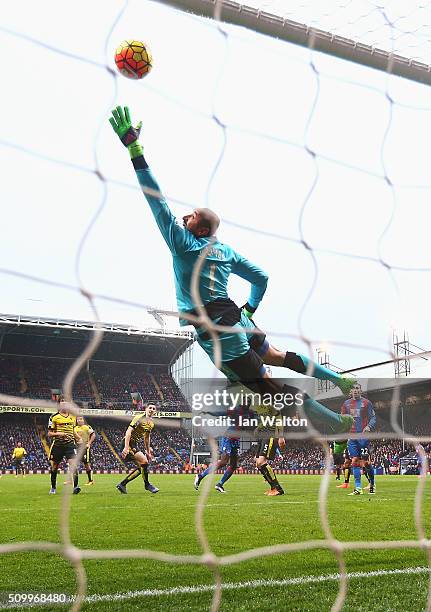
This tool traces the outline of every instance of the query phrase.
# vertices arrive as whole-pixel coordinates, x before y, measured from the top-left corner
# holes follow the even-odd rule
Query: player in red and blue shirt
[[[376,427],[376,416],[373,405],[367,398],[362,397],[361,385],[356,382],[351,391],[351,397],[343,403],[341,410],[341,414],[353,416],[354,420],[351,433],[363,433],[374,431]],[[371,463],[370,448],[370,442],[366,437],[358,439],[352,439],[348,441],[348,451],[352,461],[352,467],[355,483],[355,490],[349,495],[359,495],[363,493],[361,483],[361,467],[370,483],[370,494],[375,494],[374,469]]]
[[[210,473],[224,467],[226,468],[220,480],[216,483],[215,488],[219,493],[226,493],[224,485],[234,473],[238,465],[238,456],[240,448],[240,441],[239,432],[244,429],[239,418],[254,418],[257,416],[246,406],[231,407],[226,414],[234,421],[234,425],[228,428],[226,432],[228,435],[221,437],[219,441],[219,459],[215,464],[211,464],[201,473],[196,475],[194,481],[194,487],[197,491],[201,481]]]
[[[238,455],[240,448],[240,439],[236,437],[223,436],[219,442],[219,459],[214,464],[210,464],[204,471],[196,475],[194,481],[194,488],[198,491],[200,483],[207,475],[224,467],[226,468],[221,479],[217,483],[214,488],[221,493],[225,493],[224,484],[233,474],[237,468],[238,460]]]

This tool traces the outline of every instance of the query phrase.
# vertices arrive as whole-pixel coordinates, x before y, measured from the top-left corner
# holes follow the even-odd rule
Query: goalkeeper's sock
[[[354,467],[353,468],[353,472],[355,484],[355,488],[357,489],[361,489],[361,468],[356,466]]]
[[[304,401],[303,407],[306,417],[311,419],[313,425],[318,423],[327,425],[330,430],[334,433],[339,433],[348,431],[351,427],[354,419],[345,415],[341,415],[327,408],[322,404],[313,399],[309,398]]]
[[[340,388],[344,394],[348,394],[351,388],[356,381],[352,378],[345,377],[336,372],[329,369],[324,366],[313,361],[306,356],[298,353],[290,352],[286,352],[284,360],[283,366],[287,368],[302,374],[306,374],[310,366],[310,375],[321,380],[328,380]]]
[[[223,476],[222,477],[219,482],[222,485],[233,475],[234,471],[234,469],[230,466],[228,466],[224,472]]]
[[[345,482],[347,484],[349,483],[351,471],[350,467],[346,468],[344,468],[344,472]]]
[[[145,485],[148,485],[149,483],[148,468],[148,464],[144,464],[143,466],[142,464],[141,471],[142,475]]]
[[[141,470],[137,468],[135,470],[127,475],[126,478],[123,479],[120,484],[124,486],[128,485],[127,484],[135,479],[141,475]]]
[[[92,472],[91,470],[87,470],[86,473],[87,473],[88,481],[91,482],[92,480]]]
[[[259,470],[262,475],[271,487],[271,488],[275,488],[280,486],[274,472],[272,468],[269,464],[266,463],[259,467]]]
[[[76,469],[73,473],[73,482],[74,488],[78,487],[78,472]]]
[[[51,479],[51,485],[52,489],[56,489],[57,473],[59,472],[56,470],[51,469],[50,475]]]
[[[336,384],[341,377],[339,374],[313,361],[306,356],[298,353],[286,352],[283,366],[304,375],[310,367],[310,375],[318,379],[328,380]]]

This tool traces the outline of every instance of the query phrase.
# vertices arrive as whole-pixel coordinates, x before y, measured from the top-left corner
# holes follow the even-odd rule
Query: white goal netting
[[[65,16],[54,3],[27,6],[25,18],[18,7],[8,7],[0,33],[13,59],[3,67],[5,113],[0,136],[0,152],[4,175],[4,258],[0,269],[4,290],[4,312],[32,306],[97,321],[141,318],[149,309],[176,318],[173,291],[165,288],[170,262],[127,163],[107,121],[111,108],[128,102],[136,119],[142,119],[145,148],[170,204],[179,216],[195,206],[213,206],[222,218],[223,240],[261,263],[270,274],[271,288],[259,324],[277,344],[288,343],[313,355],[319,346],[329,346],[345,369],[396,359],[391,344],[393,326],[407,326],[421,346],[431,346],[427,299],[431,268],[429,252],[429,145],[431,134],[430,50],[431,2],[313,2],[174,0],[163,2],[125,2],[119,11],[118,2],[95,2],[84,23],[78,6],[67,6]],[[331,609],[341,610],[348,590],[345,551],[409,548],[425,551],[431,569],[431,542],[426,533],[422,510],[428,462],[422,450],[423,470],[416,489],[415,510],[416,540],[345,542],[334,537],[326,509],[331,465],[326,440],[319,437],[327,461],[319,492],[319,512],[324,539],[281,543],[221,557],[213,553],[203,521],[212,478],[205,480],[196,507],[196,530],[202,550],[201,555],[179,555],[148,550],[94,550],[77,547],[69,537],[70,493],[62,498],[61,543],[27,542],[0,545],[0,554],[33,550],[56,552],[73,564],[78,592],[71,608],[79,610],[86,596],[84,560],[137,558],[184,564],[204,564],[214,573],[213,611],[219,609],[223,594],[221,568],[259,557],[312,549],[332,550],[339,566],[339,591]],[[113,51],[120,40],[140,35],[136,23],[146,23],[144,33],[156,57],[153,73],[141,82],[127,81],[113,69]],[[102,340],[102,332],[96,330],[88,347],[70,369],[62,387],[67,398],[73,402],[73,381]],[[391,410],[392,430],[369,436],[400,438],[404,435],[398,424],[399,396],[395,385]],[[50,406],[50,402],[0,395],[1,403]],[[429,376],[427,361],[410,355],[415,376]],[[195,319],[213,334],[217,329],[202,311]],[[235,300],[244,294],[244,284],[231,287]],[[199,266],[195,269],[193,291],[197,303]],[[415,444],[429,440],[419,436],[407,440]],[[28,298],[42,300],[42,305],[26,304]],[[431,611],[431,584],[426,608]]]

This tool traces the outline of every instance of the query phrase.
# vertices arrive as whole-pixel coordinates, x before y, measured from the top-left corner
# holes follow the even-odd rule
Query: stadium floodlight
[[[166,322],[162,316],[158,311],[154,310],[148,310],[148,314],[151,314],[158,323],[162,329],[165,329],[166,326]]]

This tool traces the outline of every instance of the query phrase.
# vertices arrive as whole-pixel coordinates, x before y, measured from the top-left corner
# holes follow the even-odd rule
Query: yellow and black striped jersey
[[[15,447],[13,451],[12,458],[12,459],[16,459],[20,460],[21,459],[27,454],[25,449],[22,447]]]
[[[138,415],[134,417],[129,425],[133,430],[130,439],[130,443],[132,447],[134,445],[147,434],[150,434],[154,426],[154,422],[147,418],[145,414],[141,415]]]
[[[74,431],[76,424],[76,419],[75,415],[71,414],[64,415],[57,412],[50,417],[48,424],[48,430],[55,432],[61,432],[65,434],[65,436],[60,438],[56,437],[52,438],[54,445],[61,445],[73,443],[75,442]]]
[[[74,430],[75,434],[81,438],[82,439],[82,443],[87,444],[91,435],[94,431],[92,427],[87,424],[85,424],[81,426],[75,426]]]

